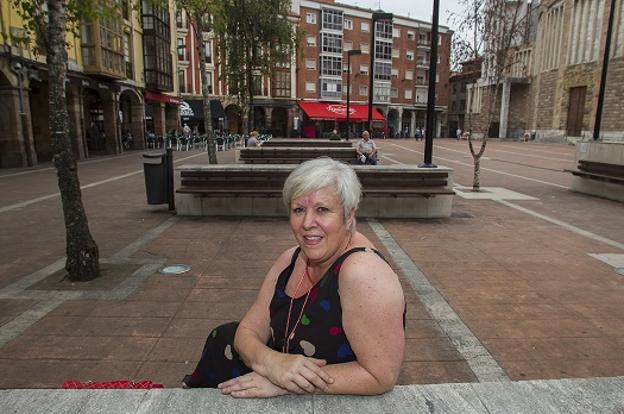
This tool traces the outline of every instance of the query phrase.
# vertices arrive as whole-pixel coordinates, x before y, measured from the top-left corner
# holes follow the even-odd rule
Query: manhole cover
[[[192,268],[188,265],[182,264],[176,264],[172,265],[166,266],[160,269],[160,272],[164,274],[173,274],[177,275],[182,274],[189,271]]]
[[[616,273],[618,273],[620,275],[624,276],[624,267],[617,267],[619,268],[615,268]]]

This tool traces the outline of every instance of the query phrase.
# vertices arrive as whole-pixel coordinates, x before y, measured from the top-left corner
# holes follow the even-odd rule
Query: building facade
[[[450,74],[449,83],[448,127],[449,129],[449,135],[453,136],[457,129],[465,131],[467,127],[467,86],[475,83],[481,76],[481,59],[465,61],[461,63],[461,71]]]
[[[173,2],[159,10],[152,10],[150,1],[140,3],[129,0],[124,0],[114,15],[100,18],[91,22],[82,22],[77,36],[68,31],[68,65],[67,104],[70,121],[70,138],[74,155],[78,160],[99,154],[115,154],[124,151],[122,137],[129,132],[133,135],[133,148],[144,148],[146,127],[163,136],[168,129],[179,125],[177,89],[177,79],[173,75],[172,65],[175,58],[173,15]],[[0,115],[0,169],[33,166],[52,157],[48,120],[47,85],[47,69],[44,56],[35,54],[24,40],[23,22],[9,1],[0,3],[2,24],[0,43]]]
[[[599,89],[607,36],[607,24],[612,2],[604,0],[543,0],[532,5],[531,16],[534,32],[525,44],[520,45],[512,50],[512,64],[502,84],[501,101],[495,103],[495,120],[490,126],[490,136],[518,138],[527,132],[539,140],[561,142],[593,137]],[[602,118],[600,139],[624,141],[624,120],[621,116],[623,105],[621,97],[624,91],[624,14],[621,0],[615,0],[614,23],[608,63],[608,72]],[[477,83],[468,86],[467,108],[474,111],[476,118],[484,119],[483,113],[489,104],[491,87],[482,77]]]
[[[299,30],[302,35],[297,57],[297,100],[302,103],[298,116],[302,123],[301,130],[305,136],[319,136],[335,127],[346,136],[345,110],[336,105],[345,105],[347,90],[347,72],[351,70],[350,101],[356,106],[356,121],[350,135],[357,135],[367,125],[358,115],[358,105],[368,105],[369,74],[373,73],[373,106],[387,122],[376,133],[394,137],[403,136],[413,136],[416,128],[425,126],[428,84],[428,74],[431,45],[431,23],[394,15],[392,21],[378,21],[372,26],[372,10],[326,0],[306,1],[293,1],[293,12],[299,16]],[[448,99],[448,90],[451,32],[447,27],[440,27],[436,85],[436,136],[448,133],[446,122]],[[340,113],[335,119],[310,116],[305,111],[307,101],[327,103],[329,108]],[[362,54],[351,56],[351,69],[347,65],[347,54],[348,50],[360,50]]]

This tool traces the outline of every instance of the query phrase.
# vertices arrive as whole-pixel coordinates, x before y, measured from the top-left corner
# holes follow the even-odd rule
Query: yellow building
[[[115,16],[102,17],[95,21],[81,24],[78,37],[67,32],[68,50],[67,99],[72,147],[76,158],[81,159],[98,154],[119,153],[127,149],[145,148],[145,128],[162,136],[179,125],[177,80],[173,73],[175,54],[175,33],[173,0],[168,0],[168,7],[152,8],[151,2],[143,1],[142,7],[136,7],[139,0],[122,0]],[[48,125],[47,90],[47,69],[44,56],[34,54],[33,47],[18,40],[25,37],[22,20],[9,1],[1,1],[0,6],[0,105],[3,109],[0,113],[0,168],[30,166],[52,158]],[[127,139],[130,132],[132,140]]]

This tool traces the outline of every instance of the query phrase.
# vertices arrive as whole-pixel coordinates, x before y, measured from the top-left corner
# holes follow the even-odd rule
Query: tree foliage
[[[248,0],[221,0],[221,6],[220,13],[215,20],[215,28],[220,40],[220,50],[224,75],[228,86],[229,94],[237,96],[244,111],[249,111],[253,104],[254,89],[258,86],[257,82],[265,75],[270,75],[277,66],[290,64],[291,54],[296,44],[296,33],[292,25],[287,18],[290,8],[290,0],[268,0],[264,1]],[[252,121],[249,115],[247,129]]]

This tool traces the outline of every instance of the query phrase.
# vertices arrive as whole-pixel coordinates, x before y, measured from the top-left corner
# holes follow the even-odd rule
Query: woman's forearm
[[[255,331],[242,325],[239,325],[234,342],[234,346],[244,363],[252,370],[263,376],[267,376],[267,360],[274,351],[267,347]]]
[[[356,361],[347,363],[326,365],[323,369],[335,380],[329,386],[327,394],[377,395],[391,390],[395,385],[398,376],[389,373],[375,376]]]

